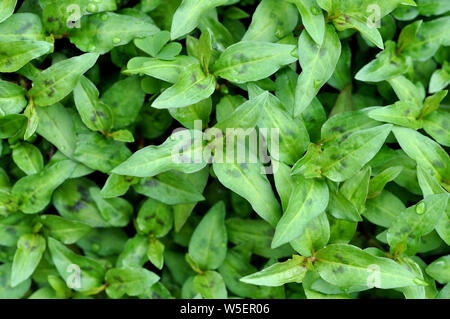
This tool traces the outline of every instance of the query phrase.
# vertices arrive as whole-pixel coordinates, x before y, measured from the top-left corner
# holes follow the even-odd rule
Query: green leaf
[[[366,65],[355,75],[355,79],[366,82],[379,82],[384,81],[397,76],[404,74],[407,70],[407,69],[411,64],[413,62],[406,57],[397,55],[396,50],[396,46],[395,42],[391,41],[387,41],[385,45],[385,50],[377,54],[376,59],[372,61]]]
[[[235,83],[244,83],[263,79],[271,75],[277,71],[283,66],[295,62],[296,58],[291,54],[295,48],[293,45],[278,44],[266,42],[252,41],[247,41],[234,44],[226,49],[215,63],[214,68],[215,75]]]
[[[37,14],[29,13],[15,13],[6,20],[0,24],[0,41],[2,42],[24,40],[45,40],[45,34],[41,19]]]
[[[238,106],[229,110],[230,112],[223,116],[223,118],[213,127],[222,131],[222,135],[228,128],[237,129],[235,128],[249,129],[253,129],[258,123],[258,121],[261,116],[263,106],[268,103],[269,96],[269,92],[264,92],[256,96],[251,98],[247,101],[244,100],[244,102]],[[251,132],[247,130],[246,132],[241,132],[244,133],[251,134]],[[233,134],[241,134],[237,130]],[[220,137],[220,133],[219,136],[215,138],[217,139]]]
[[[442,68],[435,71],[433,73],[430,80],[429,88],[429,92],[431,93],[435,93],[440,91],[446,88],[450,83],[450,64],[446,61],[444,61]]]
[[[159,276],[148,270],[143,268],[113,268],[106,272],[105,280],[107,284],[106,292],[108,296],[114,299],[121,298],[125,294],[132,296],[137,296],[145,292],[145,291],[159,280]]]
[[[11,263],[4,263],[0,265],[0,298],[5,299],[18,299],[23,298],[28,291],[31,285],[31,278],[25,281],[15,287],[11,287]]]
[[[369,183],[371,172],[371,167],[366,167],[344,182],[340,188],[340,191],[346,199],[348,199],[356,208],[359,213],[361,213],[364,207],[365,202],[368,194],[369,187]]]
[[[446,127],[449,127],[450,117],[450,113],[445,111],[437,110],[427,115],[423,120],[423,127],[425,131],[439,143],[444,146],[450,147],[450,134],[447,134]]]
[[[256,8],[253,14],[252,19],[247,31],[243,36],[242,41],[253,41],[276,42],[290,33],[296,27],[298,20],[298,15],[294,6],[287,1],[280,2],[276,0],[262,0]]]
[[[434,261],[429,265],[427,266],[426,271],[428,275],[429,275],[440,283],[443,284],[450,282],[450,255],[446,255],[439,258]]]
[[[100,100],[102,102],[109,106],[112,112],[113,122],[113,127],[117,129],[126,127],[135,122],[144,103],[145,98],[145,94],[141,87],[139,78],[135,77],[129,77],[127,78],[116,82],[107,90],[106,90]]]
[[[12,156],[13,160],[18,167],[28,175],[36,174],[42,170],[44,166],[44,162],[43,157],[39,149],[33,145],[29,143],[23,142],[13,149]]]
[[[180,74],[187,68],[193,65],[199,64],[195,58],[189,56],[185,56],[181,55],[176,57],[172,60],[169,61],[146,57],[137,57],[133,58],[129,61],[127,65],[127,69],[122,72],[128,74],[143,74],[171,83],[175,83],[178,81]]]
[[[365,206],[365,210],[363,212],[363,216],[367,219],[372,223],[384,227],[390,227],[395,221],[398,217],[406,208],[402,201],[397,197],[393,194],[386,190],[383,190],[380,195],[374,198],[368,199]]]
[[[406,47],[413,43],[416,37],[417,33],[421,27],[423,22],[423,20],[419,20],[408,25],[401,30],[400,34],[398,39],[397,52],[402,53],[405,47]]]
[[[75,254],[75,253],[58,241],[50,237],[48,239],[48,245],[53,263],[57,269],[59,274],[72,289],[88,293],[92,290],[100,288],[103,284],[103,280],[105,273],[104,267],[98,262],[91,258]]]
[[[299,178],[290,196],[288,205],[283,215],[277,224],[275,234],[272,243],[272,247],[275,248],[296,238],[302,235],[310,222],[324,211],[328,205],[329,195],[328,187],[324,181],[313,179],[307,179]]]
[[[27,120],[26,116],[25,116],[21,114],[10,114],[12,115],[8,115],[1,117],[0,118],[0,138],[5,139],[3,138],[8,138],[16,136],[22,132],[23,132],[26,126]]]
[[[30,103],[27,107],[24,112],[24,115],[27,116],[28,120],[26,130],[24,134],[24,140],[28,140],[33,136],[36,131],[37,127],[39,124],[39,118],[37,114],[36,108],[34,107],[32,103]]]
[[[415,39],[408,44],[404,46],[403,53],[409,56],[414,60],[423,61],[427,60],[434,55],[441,45],[448,45],[450,41],[449,37],[447,33],[441,31],[449,28],[450,22],[450,17],[446,16],[423,23],[416,35]]]
[[[387,239],[391,248],[391,252],[396,252],[400,253],[406,248],[409,254],[417,252],[420,237],[429,233],[432,231],[440,219],[446,208],[448,200],[448,194],[437,194],[428,196],[417,204],[408,208],[397,217],[397,218],[389,228],[387,234]]]
[[[352,61],[352,53],[348,42],[344,42],[340,44],[342,44],[341,55],[339,59],[333,74],[327,83],[333,87],[339,90],[343,90],[346,86],[352,82],[351,65]]]
[[[341,52],[341,44],[336,32],[333,27],[328,25],[325,30],[324,42],[319,45],[315,42],[305,30],[299,37],[298,50],[299,61],[302,68],[302,72],[298,79],[295,96],[295,101],[294,116],[296,117],[306,110],[323,85],[330,79],[333,74],[339,59]]]
[[[116,0],[101,0],[103,1],[93,3],[89,0],[42,0],[38,2],[42,8],[42,18],[47,31],[56,35],[61,35],[69,32],[74,29],[80,28],[80,20],[83,16],[105,11],[110,11],[117,10]]]
[[[197,103],[181,108],[173,108],[169,109],[170,115],[179,122],[185,127],[189,129],[195,129],[195,121],[198,120],[202,121],[202,126],[205,127],[207,126],[210,120],[210,116],[212,112],[212,98],[207,98]]]
[[[173,223],[173,214],[171,206],[165,204],[156,200],[150,198],[146,199],[140,208],[135,222],[136,230],[140,233],[146,234],[150,234],[158,238],[163,237],[172,229]]]
[[[33,88],[29,91],[29,95],[33,98],[36,105],[43,106],[47,106],[55,103],[61,100],[69,94],[74,89],[83,73],[84,73],[92,67],[100,56],[97,54],[88,53],[65,60],[56,63],[39,74],[39,75],[33,83]]]
[[[445,13],[450,10],[450,8],[449,3],[443,0],[419,0],[418,3],[418,9],[420,14],[427,16],[435,15],[439,15]]]
[[[159,32],[159,28],[153,24],[152,20],[129,15],[107,12],[105,13],[97,14],[86,16],[81,19],[81,28],[74,28],[71,32],[69,39],[80,50],[86,52],[93,52],[101,54],[106,53],[115,47],[124,45],[136,38],[140,38],[147,37]]]
[[[291,193],[295,185],[295,177],[291,177],[291,167],[281,162],[274,160],[273,164],[279,168],[274,172],[274,178],[276,190],[281,200],[283,210],[285,210],[288,204]]]
[[[218,6],[231,4],[237,1],[233,0],[183,0],[181,4],[178,8],[173,16],[172,24],[171,29],[171,36],[172,40],[179,38],[189,33],[196,28],[198,24],[201,17],[208,11]]]
[[[73,221],[85,223],[92,227],[106,227],[111,226],[102,216],[93,199],[89,192],[89,188],[97,186],[92,182],[85,178],[79,178],[75,179],[70,179],[63,183],[55,192],[53,198],[53,204],[61,216],[71,221]]]
[[[316,257],[315,268],[323,279],[339,287],[346,289],[358,288],[364,290],[376,287],[382,289],[386,289],[416,285],[415,281],[415,275],[404,268],[392,260],[381,257],[376,257],[366,252],[355,246],[343,244],[333,244],[317,252]]]
[[[180,77],[174,86],[166,90],[152,103],[152,107],[160,109],[167,108],[179,108],[191,105],[199,102],[207,98],[212,95],[215,89],[215,80],[213,74],[206,75],[202,70],[199,64],[195,64],[188,67],[181,73]]]
[[[88,233],[91,228],[89,225],[79,222],[70,220],[54,215],[45,214],[40,217],[40,220],[45,227],[49,231],[49,235],[65,244],[73,244],[81,238]]]
[[[264,174],[264,167],[260,162],[254,163],[237,163],[226,160],[221,162],[215,161],[213,164],[213,169],[215,174],[223,185],[247,200],[258,215],[274,227],[276,225],[281,214],[280,210],[280,206],[272,190],[268,179]]]
[[[0,22],[1,22],[5,20],[10,16],[13,14],[15,7],[17,3],[17,0],[5,0],[0,6]]]
[[[228,249],[226,258],[219,271],[225,283],[228,290],[232,293],[240,296],[247,297],[251,298],[252,297],[261,295],[259,288],[253,285],[243,283],[240,279],[246,275],[256,272],[258,270],[250,264],[250,259],[248,253],[241,251],[238,245],[235,249]]]
[[[402,172],[403,168],[402,166],[394,166],[388,168],[377,175],[370,180],[368,195],[368,198],[372,198],[377,196],[380,195],[387,183],[395,179]]]
[[[31,234],[29,235],[22,235],[19,239],[17,245],[17,249],[15,253],[11,271],[11,287],[15,287],[22,283],[26,280],[32,275],[39,263],[46,248],[46,241],[42,236],[38,235]]]
[[[313,219],[308,225],[302,235],[291,241],[290,240],[290,245],[300,254],[305,257],[310,257],[318,250],[322,248],[327,244],[330,237],[330,227],[328,219],[325,212],[318,216]],[[330,204],[331,202],[331,195],[334,193],[330,193]]]
[[[374,108],[367,114],[373,119],[382,122],[386,122],[409,128],[417,129],[421,128],[423,124],[422,120],[418,119],[420,112],[415,104],[411,102],[399,101],[394,104],[387,106]]]
[[[241,278],[241,281],[254,285],[269,286],[273,287],[280,286],[287,283],[301,283],[307,271],[307,270],[304,264],[305,258],[294,254],[293,258],[281,263],[276,263],[258,272],[248,276]]]
[[[443,148],[442,148],[435,142],[429,138],[409,128],[394,127],[393,132],[400,145],[407,155],[417,162],[416,163],[428,171],[447,189],[449,188],[450,172],[450,160],[448,155]]]
[[[100,213],[104,220],[108,222],[111,226],[118,227],[125,227],[129,222],[131,216],[133,212],[133,206],[126,200],[122,198],[112,198],[106,199],[102,198],[99,188],[95,187],[89,188],[89,193],[94,201]]]
[[[198,172],[190,174],[181,173],[176,171],[170,171],[160,174],[155,177],[141,179],[141,181],[133,186],[134,190],[139,193],[170,205],[184,204],[202,201],[205,199],[201,192],[202,192],[208,176],[204,174],[208,172],[204,169]],[[197,188],[193,187],[194,180],[204,180],[203,187]]]
[[[287,244],[275,249],[270,248],[275,229],[271,225],[264,221],[259,219],[257,220],[247,219],[231,218],[226,221],[228,240],[236,245],[248,245],[251,247],[251,251],[255,254],[267,258],[279,258],[291,256],[294,252]]]
[[[301,15],[303,24],[308,33],[315,42],[320,45],[323,41],[325,32],[325,21],[322,10],[317,4],[315,0],[308,0],[304,1],[300,0],[291,0],[297,7]]]
[[[33,217],[28,215],[23,214],[19,212],[17,212],[8,216],[0,218],[0,232],[1,236],[0,243],[2,246],[13,247],[17,246],[17,242],[21,236],[32,233]]]
[[[219,202],[213,206],[212,206],[195,229],[189,242],[188,254],[202,270],[213,270],[219,268],[223,262],[226,256],[227,246],[227,232],[225,226],[225,217],[226,211],[224,202]]]
[[[260,133],[265,139],[267,143],[271,157],[289,164],[294,164],[304,153],[309,143],[309,134],[301,118],[293,119],[291,115],[286,110],[284,106],[276,96],[269,94],[265,104],[264,102],[262,113],[259,118],[257,124],[260,129]],[[283,138],[279,141],[277,141],[277,137],[273,134],[279,134]],[[274,128],[278,128],[278,132],[274,133]],[[279,147],[274,147],[275,143],[277,143]]]
[[[121,196],[125,194],[128,190],[130,186],[140,181],[137,178],[124,176],[121,175],[111,174],[106,181],[101,191],[101,196],[105,198],[109,198]]]
[[[12,189],[12,194],[18,198],[19,202],[19,207],[21,211],[27,214],[34,214],[43,210],[50,202],[53,191],[65,181],[72,173],[76,165],[76,163],[70,160],[58,162],[51,166],[44,169],[38,173],[21,178],[20,180],[16,182]]]
[[[99,101],[99,92],[95,86],[88,78],[81,76],[80,80],[74,90],[74,101],[83,123],[90,129],[96,131],[102,131],[106,132],[110,130],[113,124],[111,107]]]
[[[131,152],[124,143],[115,141],[98,133],[90,132],[79,134],[77,137],[76,147],[73,154],[74,159],[82,163],[88,167],[106,173],[111,171],[115,167],[126,160],[131,154]]]
[[[227,299],[227,292],[225,284],[223,279],[221,275],[214,271],[207,271],[202,274],[196,275],[193,280],[193,284],[196,290],[206,299]]]
[[[380,123],[370,118],[368,114],[372,108],[367,108],[362,110],[349,112],[338,113],[330,118],[325,122],[321,128],[321,138],[325,143],[342,142],[352,133],[375,127],[380,124]]]
[[[127,240],[127,236],[125,232],[121,229],[115,228],[93,228],[83,237],[78,241],[77,240],[77,245],[83,250],[86,255],[93,256],[108,257],[106,256],[116,255],[122,252],[126,245]],[[103,262],[108,268],[110,265],[110,263],[105,263],[105,261],[99,260]]]
[[[74,125],[69,110],[58,103],[47,107],[36,107],[36,111],[39,118],[39,124],[37,128],[37,133],[55,146],[65,155],[72,158],[76,143],[76,137]]]
[[[420,108],[422,102],[425,97],[425,91],[421,84],[422,83],[414,83],[405,77],[403,76],[398,76],[387,80],[392,87],[398,97],[401,101],[414,103],[416,106],[416,108]]]
[[[118,257],[116,264],[117,267],[129,268],[138,267],[142,267],[148,259],[147,255],[148,249],[148,242],[149,244],[148,236],[142,235],[137,235],[128,240],[125,247],[122,251]]]
[[[342,31],[351,28],[358,30],[367,38],[381,49],[383,49],[383,40],[377,28],[377,23],[385,16],[391,12],[401,3],[408,5],[415,5],[415,3],[410,1],[406,2],[402,0],[382,1],[375,6],[372,0],[366,0],[354,1],[350,2],[343,0],[337,0],[333,1],[327,0],[317,0],[318,5],[329,13],[328,14],[332,19],[334,25],[338,31]]]
[[[119,142],[130,143],[134,142],[134,137],[132,133],[130,131],[126,130],[119,130],[109,134],[110,137],[114,140]]]
[[[164,255],[163,255],[165,247],[163,243],[157,239],[156,239],[151,238],[149,242],[149,246],[148,248],[147,255],[150,261],[153,265],[159,269],[162,269],[164,264]]]
[[[423,104],[422,110],[421,113],[421,117],[427,116],[428,115],[439,108],[439,106],[444,99],[447,95],[448,91],[444,90],[445,91],[440,91],[426,98]]]
[[[330,192],[329,204],[326,211],[334,217],[340,219],[354,222],[358,222],[362,220],[358,211],[355,205],[340,192]]]
[[[140,49],[151,56],[155,58],[163,48],[170,40],[170,32],[165,30],[157,33],[148,37],[141,39],[135,39],[134,44]]]
[[[0,58],[0,72],[6,72],[8,73],[17,71],[27,64],[28,62],[50,52],[53,48],[53,44],[45,41],[29,40],[16,40],[18,41],[6,42],[0,42],[0,50],[2,54]]]
[[[158,146],[148,146],[135,153],[129,158],[111,171],[113,174],[142,177],[150,177],[172,169],[187,173],[191,173],[199,170],[206,166],[206,162],[202,160],[202,153],[203,144],[197,145],[198,143],[191,144],[191,133],[196,134],[194,131],[181,131],[171,135],[164,143]],[[180,150],[184,150],[183,156],[189,157],[183,163],[181,156],[177,156]],[[194,160],[200,158],[200,162]],[[202,132],[199,132],[201,137]],[[193,152],[188,152],[190,150]]]
[[[24,109],[27,104],[27,102],[24,96],[25,92],[24,88],[13,83],[5,81],[0,81],[0,115],[3,116],[10,114],[15,114],[19,113]]]
[[[208,75],[210,62],[211,61],[212,51],[211,34],[210,32],[207,28],[204,32],[203,30],[202,33],[199,39],[198,56],[198,58],[202,67],[203,71]]]
[[[355,171],[360,169],[369,161],[373,158],[380,149],[392,129],[392,125],[382,125],[377,127],[361,130],[353,133],[341,142],[335,143],[325,148],[320,157],[323,175],[336,182],[341,182],[351,177]]]

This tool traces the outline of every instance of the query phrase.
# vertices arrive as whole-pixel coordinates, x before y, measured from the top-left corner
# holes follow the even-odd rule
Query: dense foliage
[[[450,82],[450,0],[215,0],[2,0],[0,4],[0,298],[450,298],[450,211],[448,203],[450,184],[450,100],[445,89]],[[243,140],[248,132],[256,133],[258,157]],[[244,162],[234,158],[236,146],[245,147]],[[230,129],[237,129],[237,145]],[[178,162],[173,155],[183,154]]]

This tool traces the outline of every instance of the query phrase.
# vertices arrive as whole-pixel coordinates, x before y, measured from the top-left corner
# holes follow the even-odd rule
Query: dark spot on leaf
[[[86,188],[81,185],[78,185],[77,187],[77,191],[80,193],[81,197],[82,200],[85,201],[89,202],[90,200],[88,192]]]
[[[342,133],[346,131],[341,127],[339,126],[335,127],[334,126],[331,130],[331,132],[337,132]]]
[[[24,33],[34,25],[30,22],[28,22],[19,29],[19,34],[23,34]]]
[[[48,97],[52,97],[54,95],[55,91],[56,90],[52,87],[51,86],[50,90],[51,91],[47,93]]]
[[[74,204],[74,205],[72,209],[74,212],[78,212],[85,207],[85,204],[80,200],[78,201]]]
[[[162,220],[158,218],[157,217],[156,221],[159,225],[164,226],[165,224],[166,223]]]
[[[143,184],[148,187],[153,187],[159,184],[158,183],[156,180],[152,179],[151,179],[147,181]]]
[[[443,166],[441,162],[437,160],[435,160],[434,162],[433,160],[433,165],[437,167],[438,168],[443,168]]]

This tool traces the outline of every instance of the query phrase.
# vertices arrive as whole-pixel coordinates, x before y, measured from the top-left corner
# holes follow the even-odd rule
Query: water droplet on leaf
[[[420,215],[424,213],[426,208],[426,204],[423,202],[421,202],[416,205],[416,213]]]
[[[114,37],[113,39],[113,43],[115,44],[119,44],[121,41],[122,40],[118,37]]]

